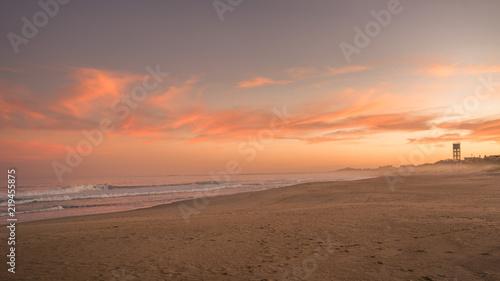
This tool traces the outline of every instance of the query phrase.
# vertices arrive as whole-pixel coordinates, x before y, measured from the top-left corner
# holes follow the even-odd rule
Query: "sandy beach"
[[[182,202],[145,209],[118,213],[67,218],[18,224],[17,233],[16,274],[8,273],[6,269],[6,255],[2,254],[3,269],[0,274],[1,280],[500,280],[500,246],[500,187],[498,174],[475,173],[471,174],[409,175],[391,191],[384,177],[348,182],[331,182],[303,184],[265,191],[240,194]],[[1,238],[2,249],[8,246],[6,239]]]

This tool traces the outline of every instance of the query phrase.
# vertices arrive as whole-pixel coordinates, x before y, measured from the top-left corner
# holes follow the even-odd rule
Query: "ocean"
[[[66,178],[62,185],[55,180],[43,179],[27,179],[19,178],[17,183],[15,200],[16,208],[15,218],[20,222],[24,222],[65,217],[116,212],[148,207],[201,197],[226,195],[244,192],[266,190],[301,183],[327,181],[352,180],[361,179],[361,177],[341,176],[334,172],[327,173],[249,174],[231,175],[230,181],[216,182],[208,175],[175,175],[140,177],[76,178]],[[1,187],[0,200],[0,224],[6,224],[8,216],[7,185]]]

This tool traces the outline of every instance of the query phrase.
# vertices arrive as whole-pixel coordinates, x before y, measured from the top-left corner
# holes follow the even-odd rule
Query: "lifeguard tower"
[[[460,161],[461,159],[461,145],[458,141],[458,143],[454,143],[453,146],[453,159],[456,160]]]

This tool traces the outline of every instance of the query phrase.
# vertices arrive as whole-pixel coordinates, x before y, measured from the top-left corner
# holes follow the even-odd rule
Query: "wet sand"
[[[475,173],[471,174],[415,175],[406,177],[391,191],[385,177],[348,182],[332,182],[303,184],[266,191],[240,194],[182,202],[134,211],[50,220],[18,224],[16,231],[16,274],[8,273],[6,263],[7,242],[5,238],[0,239],[2,250],[0,280],[288,280],[500,280],[500,178],[498,174]]]

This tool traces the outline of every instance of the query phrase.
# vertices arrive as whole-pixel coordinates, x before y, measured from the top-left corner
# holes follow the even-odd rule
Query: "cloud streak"
[[[282,85],[291,83],[293,81],[281,80],[273,80],[269,78],[261,77],[252,78],[254,79],[239,82],[238,85],[239,88],[253,88],[262,86],[267,85]]]
[[[441,78],[459,75],[482,74],[492,73],[496,73],[500,72],[500,65],[466,65],[462,66],[458,64],[431,64],[431,65],[423,67],[423,71],[431,75],[436,77]]]

